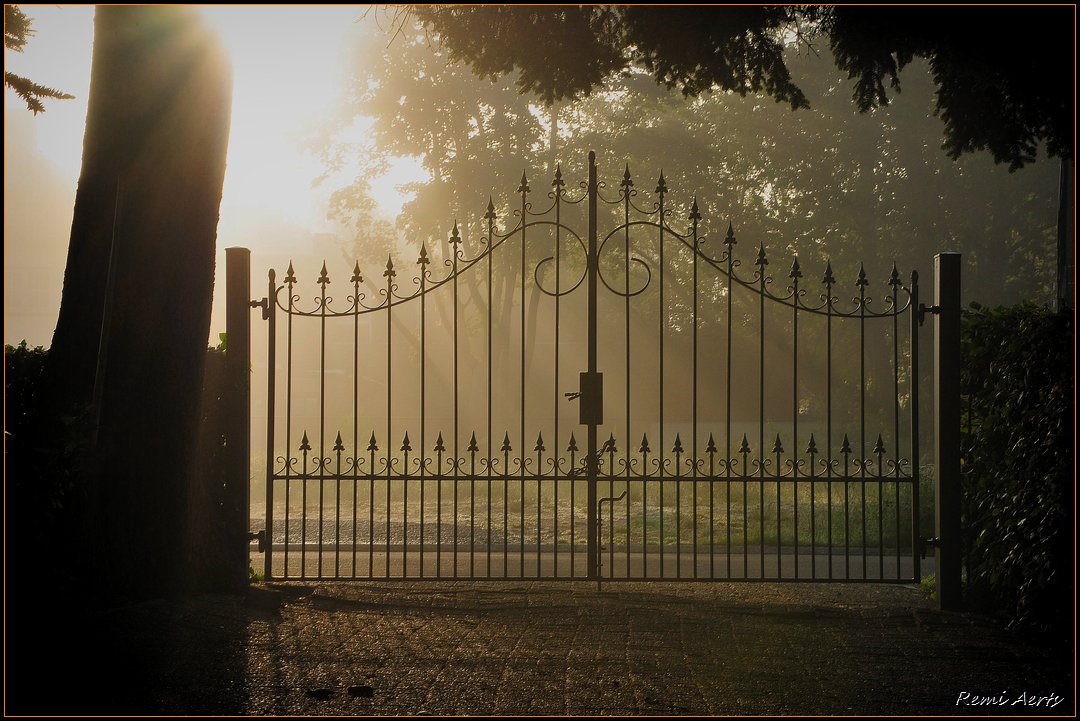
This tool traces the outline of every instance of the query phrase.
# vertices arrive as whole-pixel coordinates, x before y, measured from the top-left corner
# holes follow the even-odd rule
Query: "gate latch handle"
[[[582,395],[580,391],[570,392],[563,393],[567,400],[576,400]]]

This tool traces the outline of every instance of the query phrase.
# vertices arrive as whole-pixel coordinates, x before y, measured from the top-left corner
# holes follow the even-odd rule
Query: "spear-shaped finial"
[[[836,280],[831,267],[831,260],[827,260],[826,268],[822,279],[822,283],[828,286],[835,284]]]
[[[675,441],[672,450],[673,453],[680,454],[684,451],[681,441],[681,436],[677,433]]]
[[[812,456],[818,452],[815,437],[812,432],[807,446],[806,452]]]
[[[841,453],[846,455],[852,453],[852,450],[849,439],[847,434],[845,433],[841,449]]]
[[[772,450],[773,454],[780,454],[784,452],[779,434],[777,434],[775,440]]]
[[[350,278],[350,282],[354,284],[358,284],[364,281],[359,267],[358,260],[354,264],[354,268],[352,277]]]
[[[546,449],[542,437],[542,432],[539,432],[537,438],[536,443],[533,451],[539,452],[543,452],[547,450]]]
[[[643,433],[641,443],[639,449],[638,448],[639,453],[647,454],[651,451],[647,437],[647,434]]]
[[[656,194],[662,195],[667,192],[667,187],[665,178],[662,170],[661,170],[655,191]]]
[[[474,431],[471,435],[470,441],[466,450],[471,453],[475,453],[479,451],[478,445],[475,432]]]
[[[870,285],[865,272],[864,265],[860,262],[860,268],[856,285],[859,287],[864,287]]]
[[[308,438],[306,431],[305,433],[304,431],[301,443],[298,449],[306,453],[311,450],[311,447]]]
[[[879,434],[876,444],[874,448],[873,452],[878,455],[883,455],[887,452],[883,442],[883,438],[881,434]]]
[[[489,195],[489,201],[486,212],[484,216],[485,219],[493,220],[496,218],[495,207],[492,199]]]
[[[331,282],[328,276],[328,273],[325,260],[322,265],[321,272],[317,282],[324,287]]]
[[[627,162],[625,169],[623,178],[620,184],[620,188],[629,188],[633,186],[633,181],[631,178],[631,173],[630,173],[628,164]]]
[[[391,256],[388,255],[388,259],[387,261],[386,268],[383,273],[383,276],[387,278],[392,278],[396,277],[396,272],[394,269]]]
[[[410,441],[407,430],[404,435],[403,441],[400,450],[405,452],[409,452],[412,450]]]
[[[696,195],[693,199],[691,210],[688,219],[696,223],[701,220],[701,215],[699,211],[698,201]]]
[[[561,164],[557,164],[556,169],[554,176],[554,180],[552,182],[552,186],[556,188],[557,190],[562,188],[565,184],[561,171]]]
[[[445,446],[442,434],[439,432],[436,442],[434,446],[433,450],[437,453],[445,452]]]
[[[462,242],[457,221],[455,220],[449,241],[450,244],[456,249]]]
[[[901,285],[900,275],[898,271],[897,267],[895,263],[893,263],[891,273],[887,284],[894,287]]]
[[[425,266],[431,263],[426,250],[426,244],[422,244],[417,262],[416,263],[420,265]]]
[[[744,433],[739,452],[741,454],[748,454],[751,450],[748,440],[747,435]]]
[[[521,178],[519,187],[517,190],[518,193],[526,194],[530,192],[530,187],[529,187],[525,171],[523,170]]]
[[[340,431],[337,434],[335,443],[333,447],[333,450],[339,453],[344,451],[344,447]]]
[[[504,440],[502,444],[501,451],[504,452],[509,452],[513,450],[511,446],[509,437],[508,432],[504,432]]]
[[[729,226],[723,243],[730,248],[736,244],[737,244],[732,224],[729,221]]]
[[[575,437],[573,433],[571,433],[567,449],[567,453],[576,453],[579,449],[577,445]]]
[[[367,446],[366,450],[370,452],[374,452],[379,450],[377,443],[376,438],[374,431],[371,434],[368,446]]]
[[[790,272],[789,273],[789,278],[796,282],[803,276],[798,259],[797,255],[794,257]]]
[[[292,285],[296,283],[297,281],[295,274],[292,261],[290,261],[284,281],[287,284]]]
[[[715,443],[714,438],[712,433],[710,433],[708,441],[706,448],[706,453],[711,455],[717,453],[717,448]]]
[[[759,251],[757,257],[755,261],[755,265],[760,266],[765,266],[769,264],[763,244],[759,244]]]

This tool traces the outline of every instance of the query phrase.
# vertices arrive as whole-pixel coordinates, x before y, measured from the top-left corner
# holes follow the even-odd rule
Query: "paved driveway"
[[[74,711],[282,714],[963,714],[1074,713],[1071,647],[1055,654],[976,615],[941,613],[913,586],[857,584],[611,583],[600,593],[587,582],[367,582],[306,586],[283,584],[257,589],[247,604],[235,598],[215,597],[143,605],[102,617],[73,648],[83,651],[67,657],[73,677],[88,680],[75,695],[41,696],[38,702]],[[1004,697],[1004,706],[956,706],[961,694]],[[1064,698],[1055,707],[1029,705],[1052,695]]]

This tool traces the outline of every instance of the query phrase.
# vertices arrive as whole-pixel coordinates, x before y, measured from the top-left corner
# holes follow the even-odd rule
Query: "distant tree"
[[[46,111],[42,99],[46,98],[57,99],[73,99],[74,96],[59,90],[38,84],[26,78],[5,70],[5,86],[12,88],[34,114]],[[29,38],[36,32],[32,27],[32,19],[25,15],[17,5],[5,5],[5,49],[21,53]]]
[[[491,78],[518,70],[517,88],[537,95],[545,104],[588,95],[613,73],[639,65],[662,84],[694,97],[714,89],[767,94],[797,110],[812,102],[791,79],[783,48],[792,40],[812,49],[817,36],[826,38],[838,67],[855,80],[854,101],[862,113],[890,102],[887,86],[900,92],[900,71],[917,57],[928,60],[937,89],[936,112],[945,123],[944,150],[952,157],[987,148],[997,162],[1007,162],[1012,170],[1034,161],[1037,144],[1045,140],[1048,155],[1072,157],[1074,120],[1072,88],[1075,7],[987,8],[758,7],[724,8],[427,6],[402,9],[397,18],[403,24],[415,17],[438,36],[451,58],[467,62],[478,75]]]

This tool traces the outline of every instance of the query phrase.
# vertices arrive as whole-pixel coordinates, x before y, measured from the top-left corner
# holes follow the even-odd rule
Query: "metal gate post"
[[[961,498],[960,447],[961,413],[960,390],[961,256],[957,253],[942,253],[935,256],[935,356],[934,361],[935,445],[936,581],[939,607],[944,610],[956,610],[962,606],[961,570]]]
[[[588,209],[587,310],[588,373],[590,378],[595,378],[597,371],[597,204],[598,193],[597,172],[594,151],[589,152]],[[599,553],[597,515],[598,454],[597,449],[597,425],[595,417],[589,417],[587,428],[587,443],[586,468],[588,516],[587,521],[587,579],[597,578]],[[583,408],[586,404],[591,405],[596,399],[582,397]]]
[[[228,547],[225,551],[229,572],[229,585],[241,589],[246,588],[248,580],[249,552],[250,418],[250,251],[246,247],[226,248],[226,374],[224,407],[226,443],[225,452],[225,517]]]

